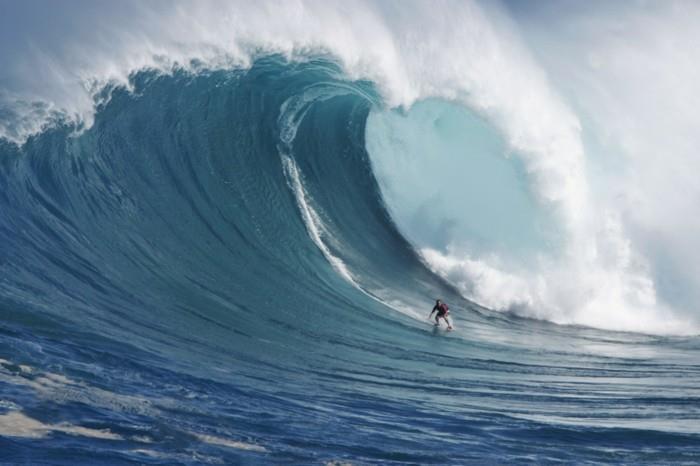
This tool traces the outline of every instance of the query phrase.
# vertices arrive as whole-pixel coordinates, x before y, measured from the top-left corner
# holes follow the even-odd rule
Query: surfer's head
[[[441,303],[441,299],[436,299],[436,304],[440,304]]]

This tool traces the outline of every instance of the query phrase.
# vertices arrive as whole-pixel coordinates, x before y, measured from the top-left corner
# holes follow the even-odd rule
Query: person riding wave
[[[444,319],[447,325],[448,330],[452,330],[452,326],[448,318],[449,314],[449,308],[446,303],[442,302],[440,299],[436,299],[436,303],[431,312],[428,319],[432,318],[433,313],[437,311],[435,318],[435,326],[439,326],[439,319],[442,318]]]

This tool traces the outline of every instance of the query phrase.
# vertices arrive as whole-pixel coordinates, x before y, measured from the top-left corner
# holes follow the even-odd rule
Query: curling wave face
[[[687,404],[698,395],[697,341],[649,337],[546,324],[494,313],[463,299],[457,289],[432,272],[397,229],[386,208],[365,143],[367,117],[380,102],[371,83],[348,80],[333,61],[321,59],[295,64],[274,56],[259,60],[250,69],[164,75],[150,70],[133,75],[131,89],[105,88],[110,97],[97,111],[93,126],[78,133],[70,125],[56,126],[18,146],[2,142],[2,324],[0,381],[9,393],[0,420],[3,450],[11,461],[22,459],[42,441],[51,461],[106,462],[331,461],[450,463],[490,460],[522,460],[533,451],[532,440],[546,434],[549,458],[611,460],[620,452],[642,462],[658,448],[680,460],[697,453],[696,412]],[[423,320],[435,295],[449,301],[458,325],[448,338]],[[648,397],[660,379],[671,380],[664,397]],[[444,440],[439,451],[427,447],[438,436]],[[604,438],[615,435],[615,450]],[[640,441],[640,431],[656,433]]]
[[[131,86],[130,75],[143,69],[200,71],[249,68],[258,57],[277,53],[298,62],[331,56],[348,78],[372,81],[383,105],[372,110],[367,129],[369,154],[393,220],[434,271],[458,287],[463,295],[488,307],[561,323],[658,334],[697,334],[700,330],[697,238],[700,226],[692,217],[697,191],[695,152],[697,146],[695,100],[696,50],[666,45],[695,43],[697,6],[681,2],[679,7],[596,5],[585,12],[572,5],[524,8],[511,3],[449,2],[436,6],[425,3],[361,2],[353,7],[334,2],[273,3],[275,2],[183,3],[169,9],[157,4],[84,5],[68,16],[50,4],[40,10],[16,6],[2,28],[18,45],[0,52],[7,64],[0,93],[0,136],[18,143],[60,121],[90,128],[95,116],[95,105],[110,98],[104,87]],[[441,205],[424,222],[426,202]],[[659,93],[629,82],[659,83]],[[545,34],[541,24],[561,25]],[[82,40],[99,29],[99,40]],[[49,17],[56,27],[39,28]],[[622,18],[619,29],[607,19]],[[450,180],[437,181],[448,170]],[[40,42],[41,48],[22,45]]]

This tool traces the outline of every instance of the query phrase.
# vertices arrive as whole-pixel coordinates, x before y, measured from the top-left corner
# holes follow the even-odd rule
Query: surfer
[[[446,303],[443,303],[440,299],[436,299],[436,303],[431,312],[428,319],[432,318],[433,313],[437,311],[435,318],[435,326],[439,326],[439,319],[443,318],[447,324],[448,331],[453,329],[448,319],[449,313],[449,308]]]

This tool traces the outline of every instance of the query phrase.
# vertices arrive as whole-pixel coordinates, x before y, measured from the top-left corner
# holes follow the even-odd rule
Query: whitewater
[[[694,3],[456,2],[66,2],[0,3],[0,464],[550,464],[569,463],[692,464],[700,457],[700,262],[698,206],[700,75],[700,7]],[[433,327],[427,317],[437,297],[449,303],[456,330]]]

